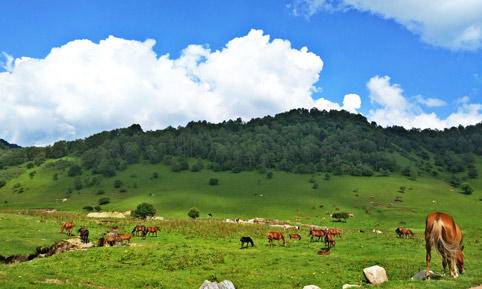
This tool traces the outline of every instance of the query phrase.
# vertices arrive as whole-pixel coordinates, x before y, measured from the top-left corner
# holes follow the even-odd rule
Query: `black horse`
[[[82,242],[83,243],[88,243],[89,241],[88,239],[89,235],[89,231],[86,227],[82,227],[78,230],[79,236],[80,234],[80,238]]]
[[[245,236],[240,238],[241,245],[241,249],[246,248],[248,248],[251,243],[251,247],[254,247],[254,243],[251,237],[247,236]],[[245,245],[246,243],[246,247]]]

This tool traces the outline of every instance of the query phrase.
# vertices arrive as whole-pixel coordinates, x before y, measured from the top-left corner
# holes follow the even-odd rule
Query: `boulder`
[[[385,269],[380,266],[376,265],[374,266],[368,267],[363,269],[364,274],[368,281],[372,284],[376,285],[381,284],[389,280],[388,279]]]
[[[308,286],[304,286],[303,289],[319,289],[321,288],[315,285],[306,285]]]
[[[219,283],[212,281],[205,280],[199,289],[235,289],[235,288],[234,284],[230,281],[229,280],[225,280]]]

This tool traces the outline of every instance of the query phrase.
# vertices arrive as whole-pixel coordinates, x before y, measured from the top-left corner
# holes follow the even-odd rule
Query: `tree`
[[[325,180],[327,181],[331,179],[330,174],[329,173],[325,173],[324,177],[324,181]]]
[[[332,214],[331,217],[337,221],[339,221],[343,220],[345,223],[348,218],[349,218],[350,214],[345,212],[336,212]]]
[[[143,203],[139,204],[136,209],[132,212],[132,215],[136,218],[146,219],[149,216],[153,217],[156,213],[156,210],[152,204],[143,202],[145,203]]]
[[[465,183],[461,185],[461,187],[463,194],[470,195],[472,194],[474,190],[473,189],[469,184]]]
[[[84,187],[83,186],[81,179],[78,177],[77,176],[74,180],[73,185],[74,189],[76,190],[80,190]]]
[[[98,205],[104,205],[110,203],[110,199],[107,197],[103,197],[98,200]]]
[[[192,165],[191,170],[193,172],[197,172],[203,169],[204,167],[203,161],[199,160],[197,162]]]
[[[266,175],[266,176],[268,179],[272,179],[273,177],[273,172],[272,171],[268,171]]]
[[[115,180],[113,184],[114,188],[118,188],[122,187],[123,184],[122,181],[117,179],[118,180]]]
[[[216,178],[210,178],[209,181],[209,185],[214,186],[219,184],[219,180]]]
[[[188,212],[188,216],[193,219],[195,219],[199,217],[200,215],[200,211],[196,208],[195,207],[191,208]]]
[[[470,167],[468,171],[468,177],[471,178],[477,178],[478,174],[478,173],[475,167]]]
[[[82,174],[82,170],[80,166],[78,165],[73,165],[69,168],[68,172],[68,176],[73,177],[78,176]]]

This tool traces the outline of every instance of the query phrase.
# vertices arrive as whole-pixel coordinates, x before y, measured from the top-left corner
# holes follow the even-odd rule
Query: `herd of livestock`
[[[427,215],[425,229],[427,276],[430,276],[431,249],[434,248],[441,254],[444,271],[448,268],[451,276],[455,278],[464,272],[464,254],[463,235],[461,230],[452,217],[446,213],[434,212]],[[160,227],[150,227],[142,225],[136,225],[130,233],[121,233],[118,226],[111,227],[111,230],[100,238],[97,243],[98,246],[103,246],[129,243],[133,236],[138,236],[144,238],[150,235],[156,237]],[[325,255],[330,253],[330,249],[336,245],[335,237],[341,238],[342,234],[342,230],[338,228],[316,228],[312,227],[309,231],[310,242],[323,240],[325,245],[318,253],[320,255]],[[282,242],[283,246],[285,245],[285,237],[282,231],[271,231],[266,234],[269,246],[273,246],[273,241]],[[398,227],[395,231],[396,235],[401,238],[406,237],[413,237],[414,234],[411,230],[404,227]],[[255,246],[253,239],[249,236],[240,237],[241,249]],[[61,227],[61,233],[66,232],[71,235],[75,224],[72,222],[64,222]],[[78,231],[82,242],[88,243],[89,232],[87,228],[82,226]],[[293,232],[289,234],[289,238],[295,240],[301,240],[301,234]],[[299,226],[282,227],[286,230],[296,231],[301,230]]]

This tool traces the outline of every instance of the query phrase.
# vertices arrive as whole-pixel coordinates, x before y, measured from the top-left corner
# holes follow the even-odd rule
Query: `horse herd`
[[[432,212],[426,218],[425,230],[426,266],[426,275],[428,278],[432,274],[430,270],[431,254],[432,247],[436,249],[442,257],[442,264],[444,271],[448,268],[451,276],[455,278],[464,272],[464,254],[463,235],[461,229],[455,222],[452,216],[448,214],[440,212]],[[120,233],[118,226],[111,227],[111,230],[100,238],[98,242],[99,246],[122,244],[129,243],[132,237],[137,236],[144,238],[149,235],[157,237],[158,227],[149,227],[142,225],[136,225],[130,233]],[[310,242],[323,240],[326,246],[317,253],[323,255],[329,254],[331,248],[336,245],[335,237],[342,237],[342,230],[337,228],[326,228],[322,229],[314,228],[310,228],[309,234]],[[282,242],[285,246],[285,238],[282,232],[278,231],[269,231],[266,236],[268,240],[268,245],[273,247],[273,241]],[[413,237],[414,233],[411,230],[404,227],[399,227],[394,231],[399,238]],[[254,247],[255,245],[253,239],[247,235],[240,238],[241,248]],[[73,222],[64,222],[61,227],[60,233],[65,232],[70,236],[75,225]],[[82,242],[88,243],[89,232],[87,228],[83,226],[78,231]],[[288,235],[290,239],[301,240],[301,235],[298,233],[293,233]]]
[[[109,232],[105,233],[97,242],[97,246],[107,246],[105,245],[113,246],[117,244],[124,244],[129,243],[133,236],[139,236],[145,239],[148,235],[157,237],[160,227],[154,226],[137,225],[132,229],[131,233],[123,233],[119,232],[119,227],[115,226],[111,227]],[[73,229],[75,227],[75,223],[72,221],[68,221],[61,224],[60,234],[65,232],[71,237]],[[89,243],[89,230],[85,226],[81,226],[78,231],[80,239],[82,243]]]

